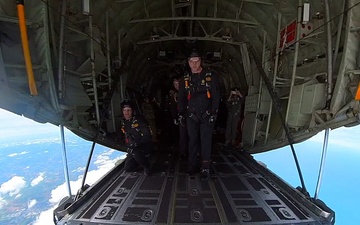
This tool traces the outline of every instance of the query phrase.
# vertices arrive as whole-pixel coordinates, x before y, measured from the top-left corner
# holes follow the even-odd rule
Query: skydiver
[[[150,175],[151,173],[149,159],[153,150],[153,145],[151,132],[148,124],[144,119],[138,118],[134,115],[134,108],[132,102],[128,100],[124,100],[121,104],[121,107],[123,115],[122,125],[121,129],[125,136],[125,143],[127,147],[127,157],[125,163],[125,171],[130,172],[136,170],[140,166],[142,166],[146,175]]]
[[[238,132],[238,125],[240,120],[241,110],[242,100],[243,96],[240,92],[238,87],[233,87],[231,91],[227,100],[226,104],[228,109],[228,113],[226,127],[226,131],[225,136],[226,140],[225,144],[229,147],[234,147],[236,143],[236,140]]]
[[[210,159],[211,153],[212,137],[216,120],[220,98],[219,85],[219,80],[218,75],[208,69],[204,69],[201,64],[201,55],[195,50],[193,50],[188,57],[188,63],[190,71],[185,73],[179,83],[179,91],[178,95],[179,107],[179,122],[184,124],[185,116],[189,137],[188,173],[191,174],[195,173],[197,169],[197,150],[198,142],[200,142],[201,150],[201,166],[200,175],[201,179],[208,179],[210,176]]]
[[[156,123],[155,108],[152,102],[151,101],[149,96],[145,96],[144,99],[144,100],[141,106],[143,115],[146,120],[150,126],[152,133],[152,137],[154,142],[158,142],[157,137],[157,128]]]
[[[178,98],[179,84],[179,78],[175,77],[173,79],[173,85],[174,89],[171,89],[170,92],[171,113],[173,118],[174,124],[178,126],[179,132],[179,157],[182,159],[186,158],[188,154],[188,133],[186,124],[185,120],[180,121],[181,123],[180,125],[179,122],[178,118],[179,112]]]

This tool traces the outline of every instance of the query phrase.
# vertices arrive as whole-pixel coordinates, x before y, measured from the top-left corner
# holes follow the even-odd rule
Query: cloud
[[[0,193],[5,194],[9,194],[10,196],[14,196],[19,197],[20,190],[24,187],[25,187],[26,182],[24,178],[25,177],[15,176],[8,181],[4,183],[0,186]]]
[[[16,193],[15,199],[17,199],[21,197],[22,195],[23,194],[19,193],[17,195]],[[10,196],[11,196],[11,195],[10,194]]]
[[[99,155],[96,159],[94,164],[98,167],[97,168],[88,172],[86,182],[84,183],[91,185],[93,184],[103,176],[118,163],[119,160],[123,160],[126,156],[125,154],[120,155],[114,159],[110,159],[109,155],[113,154],[115,152],[119,152],[111,149]],[[63,183],[51,191],[51,197],[48,201],[54,206],[46,211],[41,212],[37,219],[33,225],[47,225],[53,221],[53,212],[57,206],[57,205],[64,197],[68,196],[68,192],[66,183]],[[79,176],[76,181],[70,181],[71,193],[73,195],[77,193],[81,186],[83,176]]]
[[[2,209],[7,203],[5,199],[4,201],[4,197],[0,197],[0,209]]]
[[[8,155],[9,157],[13,157],[19,155],[23,155],[29,153],[29,152],[24,151],[20,153],[13,153]]]
[[[89,185],[93,184],[103,176],[110,170],[114,167],[116,162],[122,158],[123,157],[118,157],[112,160],[107,157],[106,154],[100,154],[95,161],[96,166],[97,164],[97,168],[98,169],[89,171],[86,177],[86,179],[85,183]],[[49,201],[50,202],[54,204],[60,202],[63,198],[67,196],[68,191],[66,183],[64,183],[59,186],[51,191],[51,197]],[[80,189],[82,181],[83,175],[82,175],[78,177],[78,180],[74,181],[70,181],[71,193],[74,194]]]
[[[81,172],[85,170],[85,167],[79,167],[76,169],[71,171],[74,172]]]
[[[37,200],[35,199],[33,199],[29,201],[28,204],[28,209],[32,208],[37,202]]]
[[[37,185],[42,181],[44,180],[44,172],[40,172],[42,173],[39,173],[38,177],[37,177],[33,180],[31,181],[31,185],[32,187]]]
[[[31,225],[46,225],[53,224],[53,212],[57,206],[53,206],[53,207],[45,211],[41,212],[39,216],[38,215],[37,220]]]

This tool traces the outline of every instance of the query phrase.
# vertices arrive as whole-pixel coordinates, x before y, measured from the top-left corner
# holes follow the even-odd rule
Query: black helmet
[[[132,102],[130,100],[126,99],[122,101],[121,104],[121,110],[122,110],[126,107],[130,107],[128,108],[134,109],[133,106]]]
[[[189,59],[193,57],[200,57],[201,59],[201,56],[199,52],[195,49],[191,49],[193,50],[189,53],[188,58]]]
[[[234,87],[233,86],[232,91],[238,91],[241,90],[237,87]]]
[[[171,77],[171,81],[174,82],[175,80],[179,80],[181,76],[175,75]]]

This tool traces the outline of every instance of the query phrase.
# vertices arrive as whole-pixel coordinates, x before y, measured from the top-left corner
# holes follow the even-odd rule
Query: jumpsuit
[[[149,102],[144,101],[142,104],[142,112],[144,117],[148,123],[151,129],[153,137],[153,141],[157,141],[157,130],[155,116],[155,111],[154,107],[151,102],[147,101]]]
[[[145,172],[150,172],[149,158],[153,150],[153,146],[152,137],[149,126],[143,119],[137,118],[134,116],[129,120],[122,120],[122,130],[125,135],[125,143],[128,148],[128,154],[125,163],[125,169],[127,172],[136,170],[139,166],[143,167]]]
[[[238,124],[240,120],[241,108],[241,98],[237,97],[232,97],[227,101],[228,113],[227,120],[225,138],[226,136],[226,144],[228,144],[235,145],[236,137],[237,139],[238,128]]]
[[[186,116],[186,122],[188,130],[189,140],[188,172],[192,173],[195,172],[197,168],[197,149],[198,143],[200,143],[201,151],[201,168],[209,170],[210,162],[212,140],[212,136],[214,129],[214,122],[209,122],[210,117],[216,117],[220,100],[219,81],[217,74],[213,73],[208,70],[202,69],[201,73],[194,74],[190,72],[188,85],[186,85],[185,80],[186,75],[180,79],[179,86],[178,100],[179,102],[179,114],[185,116]]]
[[[179,153],[180,157],[184,157],[184,156],[188,155],[188,133],[186,124],[180,125],[182,124],[177,124],[179,131]],[[177,90],[173,90],[174,92],[170,99],[170,105],[171,113],[173,120],[177,121],[179,112],[178,97]]]

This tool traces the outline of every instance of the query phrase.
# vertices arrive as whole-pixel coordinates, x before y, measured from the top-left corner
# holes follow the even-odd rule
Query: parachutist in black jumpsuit
[[[189,137],[189,147],[188,170],[190,174],[196,172],[197,143],[200,142],[201,148],[201,176],[206,179],[209,177],[210,157],[211,153],[212,137],[220,99],[219,86],[219,79],[216,74],[202,68],[200,73],[191,73],[187,74],[180,80],[180,84],[178,96],[179,106],[179,121],[184,115],[186,119]]]
[[[243,97],[238,88],[234,87],[230,93],[229,97],[226,104],[228,109],[228,113],[226,127],[226,132],[225,134],[226,140],[225,144],[231,147],[235,147],[237,137],[238,133],[238,125],[240,120],[241,112],[241,107],[243,99]]]
[[[188,155],[188,133],[186,123],[184,119],[183,123],[184,122],[183,124],[179,124],[178,118],[179,112],[178,96],[179,82],[179,78],[174,78],[173,81],[174,89],[171,90],[170,101],[170,108],[173,119],[175,125],[178,126],[179,132],[179,138],[178,142],[179,152],[179,156],[181,159],[185,159]]]
[[[152,137],[149,126],[145,120],[141,118],[138,118],[131,113],[131,116],[127,118],[124,116],[121,129],[125,136],[125,143],[128,148],[128,154],[125,163],[125,170],[128,172],[136,170],[140,166],[144,167],[144,171],[148,176],[151,172],[150,169],[149,158],[153,150],[153,146]],[[132,107],[126,105],[122,108],[124,113],[127,107],[132,109]]]

